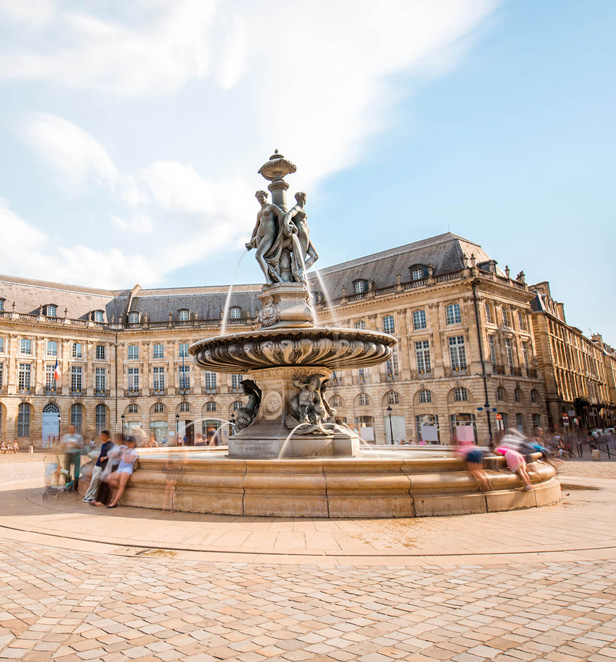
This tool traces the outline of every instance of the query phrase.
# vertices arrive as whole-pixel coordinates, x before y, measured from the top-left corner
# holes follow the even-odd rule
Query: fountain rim
[[[252,339],[261,340],[307,337],[315,335],[326,336],[335,339],[371,341],[379,343],[391,348],[395,347],[399,343],[393,335],[377,331],[362,329],[351,329],[332,327],[314,327],[287,327],[263,328],[231,334],[215,336],[197,341],[188,347],[189,354],[196,356],[202,349],[232,344],[239,341]]]

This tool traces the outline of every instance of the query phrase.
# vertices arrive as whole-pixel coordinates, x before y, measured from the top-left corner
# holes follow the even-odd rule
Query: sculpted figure
[[[325,381],[322,374],[316,374],[311,376],[306,380],[293,379],[293,384],[300,392],[289,401],[289,408],[294,418],[300,423],[308,423],[314,426],[319,426],[330,418],[328,408],[322,397],[323,385]]]
[[[253,380],[245,380],[241,382],[243,393],[248,396],[248,400],[245,406],[236,411],[236,419],[235,430],[238,431],[248,427],[255,417],[261,401],[261,390]]]
[[[279,230],[284,214],[283,210],[275,204],[267,202],[267,193],[263,191],[257,191],[255,196],[261,205],[261,208],[257,215],[257,221],[250,240],[246,245],[247,250],[256,249],[256,258],[265,276],[267,285],[281,280],[279,266],[280,250],[276,250],[279,243]]]
[[[307,220],[307,214],[304,208],[307,197],[304,192],[296,192],[295,197],[297,204],[288,211],[284,217],[283,224],[284,235],[290,239],[292,243],[290,247],[293,254],[293,274],[298,281],[305,281],[305,273],[318,259],[318,254],[313,244],[309,238],[309,230]],[[297,242],[293,242],[293,234],[297,234]],[[299,248],[301,256],[296,254]]]

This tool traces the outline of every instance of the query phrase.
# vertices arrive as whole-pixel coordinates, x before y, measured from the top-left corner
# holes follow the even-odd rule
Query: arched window
[[[180,309],[178,312],[178,320],[181,321],[189,321],[190,317],[190,311],[187,309]]]
[[[56,317],[57,315],[57,306],[54,304],[47,304],[45,308],[45,312],[46,316],[51,317]]]
[[[358,398],[358,402],[359,406],[369,406],[370,402],[369,397],[366,393],[360,393],[359,397]]]
[[[138,405],[134,404],[130,404],[128,407],[128,409],[127,413],[130,414],[137,414],[138,412]]]
[[[501,401],[505,400],[505,392],[503,388],[504,387],[499,386],[496,390],[496,400]]]
[[[209,412],[216,412],[217,410],[217,403],[212,401],[206,403],[206,411]]]
[[[190,403],[186,402],[181,402],[179,407],[179,411],[182,412],[189,412],[190,410]]]
[[[232,306],[229,310],[229,318],[232,319],[240,319],[242,314],[242,308],[238,306]]]
[[[410,268],[411,274],[411,280],[416,281],[423,280],[426,276],[426,268],[422,265],[416,265]]]
[[[395,333],[395,323],[393,315],[388,315],[383,318],[383,332],[391,334]]]
[[[29,403],[20,403],[18,409],[17,437],[30,437],[30,431],[31,407]]]
[[[468,392],[466,388],[462,387],[458,387],[454,389],[454,401],[458,402],[463,401],[468,401]]]
[[[339,407],[343,406],[343,402],[342,398],[338,395],[333,395],[330,400],[331,405],[334,407]]]
[[[43,409],[43,413],[54,413],[59,414],[60,410],[57,404],[53,403],[49,403],[45,405]]]
[[[538,390],[532,389],[530,394],[530,398],[532,403],[536,403],[539,402],[539,395],[537,391]]]
[[[232,403],[232,407],[233,411],[237,411],[237,410],[242,408],[244,405],[242,401],[235,401]]]
[[[420,390],[418,394],[418,398],[420,403],[431,403],[432,401],[432,394],[430,390],[423,389],[421,390]]]
[[[521,402],[522,400],[522,393],[520,389],[518,388],[517,387],[514,391],[514,401],[517,402]]]
[[[398,393],[393,391],[391,391],[387,393],[387,401],[388,405],[396,405],[400,404],[400,397]]]
[[[140,314],[137,312],[130,312],[128,316],[128,320],[129,324],[138,324],[140,321]]]
[[[158,402],[154,404],[153,409],[153,413],[164,413],[164,405],[165,404]]]
[[[354,281],[353,285],[355,294],[360,294],[366,292],[368,289],[368,283],[365,279],[362,279]]]
[[[355,329],[364,330],[366,329],[366,325],[365,321],[361,320],[354,323],[354,325]]]
[[[70,425],[75,427],[76,434],[82,434],[83,409],[82,405],[77,403],[71,406],[70,415]]]
[[[107,428],[107,408],[104,404],[100,404],[96,406],[95,415],[95,420],[96,436],[100,435],[103,430]]]

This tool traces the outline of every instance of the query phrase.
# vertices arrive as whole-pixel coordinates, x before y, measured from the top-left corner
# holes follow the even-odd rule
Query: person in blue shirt
[[[108,461],[108,453],[114,444],[111,442],[110,433],[106,430],[101,433],[101,438],[102,444],[99,456],[93,469],[90,484],[83,500],[86,503],[90,503],[95,502],[101,480],[101,475]]]

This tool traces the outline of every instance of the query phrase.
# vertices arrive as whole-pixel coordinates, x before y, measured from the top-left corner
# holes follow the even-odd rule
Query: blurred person
[[[477,483],[481,491],[493,491],[493,486],[483,466],[484,455],[482,450],[471,441],[460,441],[456,449],[456,454],[462,458],[465,462],[467,471],[471,474]]]
[[[108,482],[109,477],[118,467],[123,453],[126,448],[123,435],[120,433],[115,434],[115,442],[107,453],[108,461],[101,475],[99,487],[96,501],[90,502],[90,505],[101,507],[107,506],[112,501],[112,488]]]
[[[80,472],[81,453],[83,449],[83,437],[75,432],[75,425],[71,425],[67,434],[62,437],[61,442],[61,448],[65,455],[65,468],[68,473],[69,481],[72,480],[72,491],[77,491]],[[73,477],[71,478],[71,467],[73,467]]]
[[[494,453],[504,456],[509,470],[518,476],[523,481],[524,485],[523,491],[528,491],[532,490],[532,482],[526,468],[526,462],[523,455],[517,451],[506,446],[500,446],[495,449]]]
[[[173,454],[169,453],[163,466],[162,470],[166,478],[166,482],[163,505],[163,511],[173,513],[174,511],[174,505],[175,493],[177,489],[178,479],[179,475],[183,469],[185,461],[182,454],[175,458]]]
[[[129,436],[126,440],[126,447],[121,456],[120,462],[117,469],[109,475],[107,481],[111,487],[116,490],[113,498],[107,508],[116,508],[124,493],[126,486],[134,471],[134,464],[138,458],[138,454],[136,448],[137,442],[134,436]]]
[[[97,500],[97,496],[101,482],[101,477],[106,466],[109,460],[108,454],[111,450],[113,446],[109,431],[106,430],[101,433],[101,438],[102,444],[98,458],[93,469],[89,487],[84,497],[83,502],[88,503],[94,502]]]

